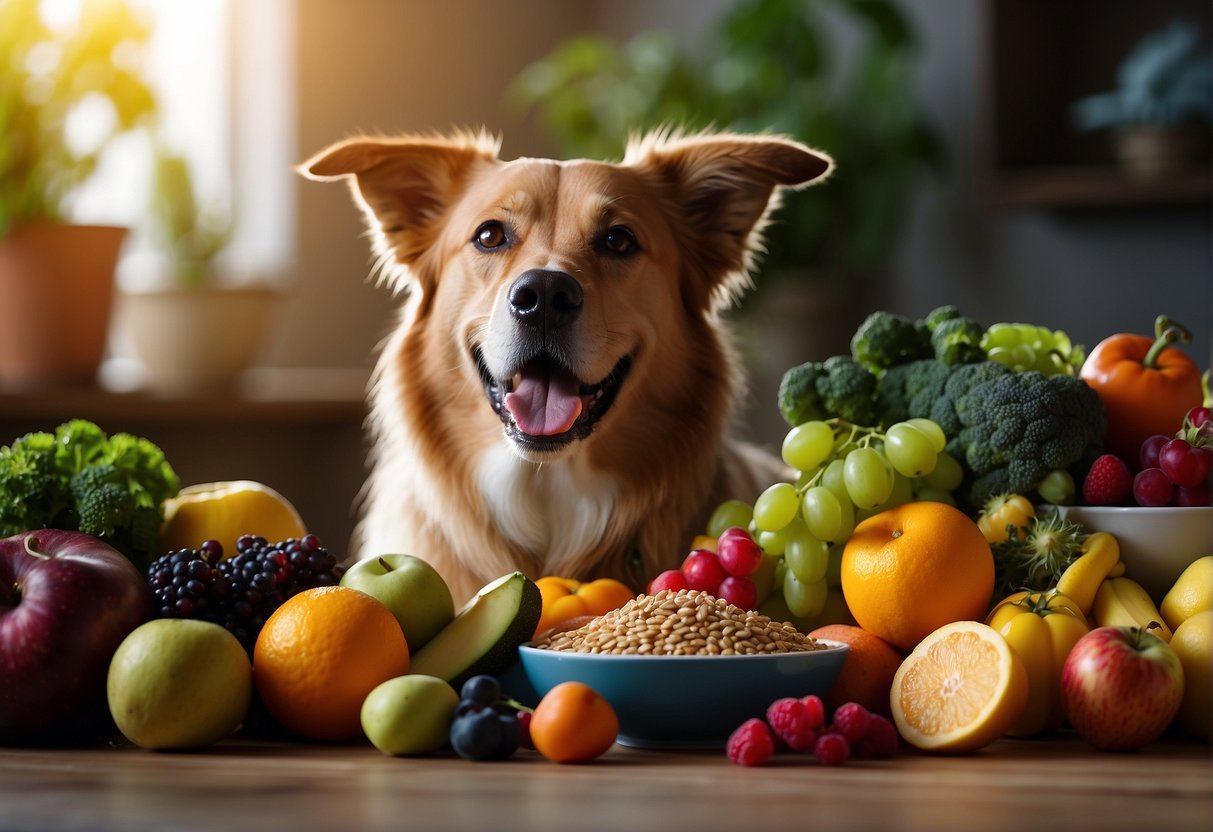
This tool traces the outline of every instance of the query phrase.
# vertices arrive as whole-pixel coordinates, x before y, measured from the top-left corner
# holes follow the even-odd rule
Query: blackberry
[[[227,588],[227,580],[219,567],[223,554],[222,544],[209,539],[196,549],[181,549],[166,554],[152,562],[148,570],[148,578],[156,604],[157,616],[163,618],[190,618],[211,621],[221,621]]]
[[[250,654],[262,627],[273,612],[290,597],[304,590],[338,583],[345,569],[313,534],[299,539],[292,538],[272,544],[261,536],[245,535],[237,540],[235,556],[222,559],[222,545],[209,540],[196,550],[181,550],[170,553],[154,562],[148,573],[161,617],[195,618],[219,623],[233,633]]]

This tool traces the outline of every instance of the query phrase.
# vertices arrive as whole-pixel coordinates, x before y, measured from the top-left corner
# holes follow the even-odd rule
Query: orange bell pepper
[[[1200,368],[1186,353],[1171,345],[1178,341],[1190,343],[1191,333],[1165,316],[1158,316],[1155,325],[1155,338],[1133,334],[1119,334],[1108,337],[1095,347],[1082,366],[1080,377],[1098,393],[1107,413],[1106,449],[1134,467],[1137,463],[1141,443],[1150,436],[1157,434],[1172,436],[1181,428],[1186,411],[1202,402]]]

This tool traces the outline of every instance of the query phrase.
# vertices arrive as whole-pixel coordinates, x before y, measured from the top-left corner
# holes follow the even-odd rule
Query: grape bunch
[[[796,616],[811,617],[820,613],[826,602],[830,576],[837,575],[844,545],[857,523],[888,508],[916,499],[953,503],[950,492],[961,484],[962,470],[958,461],[944,450],[946,438],[939,426],[930,420],[916,418],[891,425],[887,430],[863,427],[838,419],[805,422],[790,429],[782,445],[783,460],[799,473],[795,482],[779,482],[767,488],[751,506],[733,499],[718,506],[708,524],[707,535],[718,536],[731,527],[747,528],[764,553],[783,557],[776,570],[775,585],[781,587],[788,609]]]
[[[1185,417],[1184,428],[1177,436],[1153,435],[1143,441],[1139,451],[1140,470],[1133,479],[1132,490],[1134,499],[1139,506],[1159,507],[1164,506],[1202,506],[1213,505],[1213,409],[1198,406],[1190,409]]]
[[[1060,330],[1052,331],[1042,326],[1019,323],[996,323],[987,329],[981,340],[980,345],[989,360],[997,362],[1017,372],[1036,371],[1046,376],[1064,374],[1073,376],[1078,374],[1086,357],[1082,345],[1074,345],[1065,332]]]
[[[198,619],[220,624],[230,631],[250,653],[265,621],[286,600],[304,590],[338,584],[345,569],[313,534],[299,539],[292,538],[271,544],[261,536],[245,535],[237,540],[235,556],[225,559],[222,544],[210,539],[195,549],[181,549],[165,554],[150,565],[147,573],[155,601],[157,617]]]
[[[504,699],[499,682],[493,676],[479,675],[466,680],[460,691],[460,701],[450,728],[450,742],[453,749],[461,758],[476,761],[491,761],[508,759],[523,744],[529,745],[529,727],[530,712],[522,709],[514,700]]]

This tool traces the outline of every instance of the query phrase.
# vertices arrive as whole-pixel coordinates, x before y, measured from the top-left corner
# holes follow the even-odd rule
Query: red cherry
[[[1171,437],[1159,434],[1148,437],[1143,441],[1140,447],[1139,456],[1140,470],[1159,467],[1159,453],[1162,447],[1171,441]]]
[[[746,577],[754,573],[760,566],[763,554],[762,550],[745,529],[738,527],[731,527],[723,532],[718,539],[716,553],[721,564],[730,575],[737,577]]]
[[[696,549],[689,554],[682,564],[682,572],[685,577],[689,588],[705,592],[714,593],[719,585],[728,575],[716,554],[708,549]]]
[[[658,592],[667,589],[676,592],[689,588],[686,577],[680,570],[666,570],[653,579],[645,590],[648,595],[654,595]]]
[[[747,577],[728,576],[724,579],[713,594],[718,598],[724,600],[728,603],[743,610],[754,610],[757,605],[757,590],[752,580]]]
[[[1204,482],[1209,472],[1209,459],[1202,449],[1193,446],[1183,439],[1175,438],[1166,443],[1159,452],[1159,468],[1175,485],[1192,488]]]

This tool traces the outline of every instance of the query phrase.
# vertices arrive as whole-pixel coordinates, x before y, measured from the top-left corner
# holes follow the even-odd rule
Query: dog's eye
[[[628,255],[633,253],[639,248],[634,236],[630,230],[622,226],[614,226],[606,231],[601,240],[602,247],[608,252],[617,255]]]
[[[508,236],[503,225],[498,221],[493,220],[484,223],[478,227],[472,240],[477,248],[487,251],[501,247],[508,242]]]

